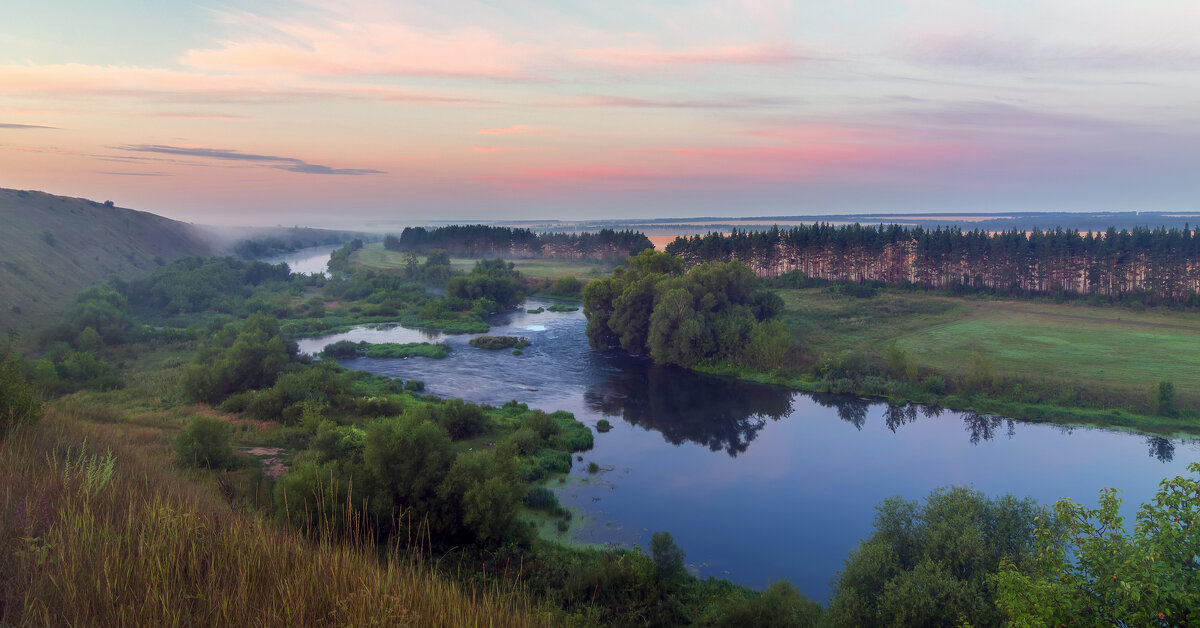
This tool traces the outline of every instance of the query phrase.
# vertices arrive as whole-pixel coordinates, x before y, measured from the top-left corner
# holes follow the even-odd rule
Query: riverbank
[[[1170,417],[1136,413],[1122,408],[1100,408],[1058,405],[1053,403],[1031,403],[985,397],[981,395],[940,395],[925,393],[881,392],[878,387],[846,386],[827,380],[816,380],[797,374],[755,372],[736,367],[715,365],[702,365],[695,368],[697,372],[757,383],[776,385],[803,392],[858,395],[894,405],[915,404],[939,407],[958,412],[972,412],[983,415],[995,415],[1024,421],[1052,423],[1070,426],[1078,425],[1131,431],[1144,434],[1170,438],[1200,436],[1200,421],[1193,415]],[[889,381],[895,386],[904,386],[903,382]],[[867,376],[878,382],[882,378]]]

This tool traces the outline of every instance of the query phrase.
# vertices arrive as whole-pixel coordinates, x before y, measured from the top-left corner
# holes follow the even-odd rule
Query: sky
[[[1198,211],[1200,205],[1200,4],[1193,0],[863,1],[442,0],[438,2],[234,0],[205,3],[140,0],[0,1],[0,186],[96,199],[192,222],[211,224],[345,226],[366,221],[481,220],[1045,211]]]

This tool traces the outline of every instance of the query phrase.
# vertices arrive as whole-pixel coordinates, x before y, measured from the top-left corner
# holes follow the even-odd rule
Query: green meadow
[[[551,280],[572,276],[582,279],[597,278],[611,272],[613,265],[589,260],[523,259],[509,259],[505,259],[515,264],[515,269],[530,278]],[[406,253],[386,250],[381,243],[371,243],[355,253],[352,262],[367,268],[388,271],[404,269]],[[451,268],[456,271],[469,272],[477,262],[477,258],[451,257]],[[425,256],[417,256],[420,262],[424,262]]]
[[[917,367],[957,377],[966,376],[976,353],[991,361],[991,376],[1076,393],[1095,400],[1144,403],[1161,380],[1173,382],[1180,408],[1200,407],[1200,316],[1195,311],[1160,308],[1138,311],[1124,307],[991,298],[961,297],[883,290],[868,298],[837,295],[825,287],[781,291],[787,306],[785,316],[808,356],[857,354],[880,357],[893,339]]]

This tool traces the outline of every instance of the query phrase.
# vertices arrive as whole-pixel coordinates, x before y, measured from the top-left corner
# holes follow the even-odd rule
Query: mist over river
[[[1101,487],[1120,488],[1127,519],[1132,522],[1138,504],[1150,500],[1162,478],[1186,473],[1186,463],[1200,460],[1200,444],[1194,440],[1174,440],[1100,429],[1039,424],[911,405],[897,407],[852,396],[806,394],[661,366],[619,351],[593,351],[586,342],[582,312],[529,314],[522,310],[493,316],[491,334],[525,336],[533,343],[522,355],[471,348],[468,336],[444,336],[400,327],[368,328],[300,341],[301,351],[313,353],[336,340],[383,342],[442,341],[454,348],[447,359],[342,359],[344,367],[426,382],[427,393],[496,405],[515,399],[546,411],[565,409],[590,426],[608,418],[614,429],[596,436],[596,446],[575,463],[568,484],[550,483],[564,504],[582,511],[572,523],[571,538],[581,541],[647,547],[652,532],[668,529],[686,552],[689,569],[703,577],[712,575],[757,588],[786,577],[813,599],[828,600],[832,580],[858,542],[871,533],[876,504],[893,495],[919,500],[938,487],[967,484],[991,496],[1008,493],[1049,503],[1065,496],[1093,507]],[[585,469],[591,460],[606,470],[591,476]],[[551,303],[530,299],[529,309]]]

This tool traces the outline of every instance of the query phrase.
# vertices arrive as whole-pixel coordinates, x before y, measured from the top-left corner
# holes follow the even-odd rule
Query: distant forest
[[[1058,229],[991,233],[975,230],[890,226],[837,226],[822,224],[753,232],[734,229],[728,236],[719,233],[679,238],[666,247],[667,252],[682,258],[688,264],[736,259],[748,264],[759,276],[777,277],[798,271],[808,278],[862,283],[879,282],[935,289],[981,290],[1005,294],[1051,294],[1098,295],[1113,300],[1134,296],[1152,304],[1160,301],[1200,303],[1200,229],[1138,228],[1097,233]]]
[[[538,234],[528,229],[481,225],[452,225],[431,229],[421,227],[405,228],[399,238],[388,235],[383,243],[388,250],[419,252],[441,249],[451,254],[476,257],[502,256],[507,258],[546,257],[565,259],[590,259],[623,260],[653,246],[645,235],[639,232],[602,229],[593,233],[548,233]]]

